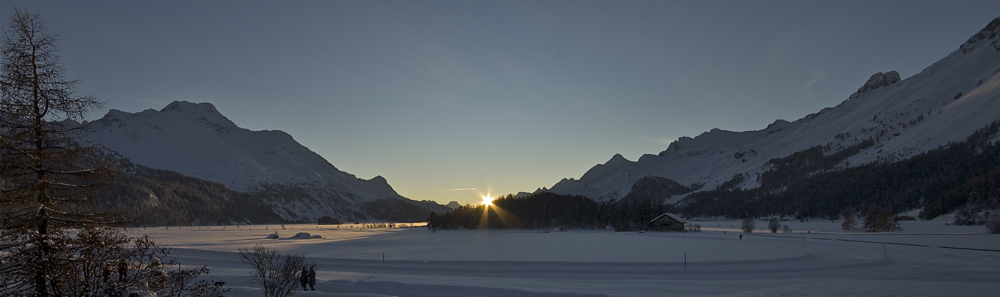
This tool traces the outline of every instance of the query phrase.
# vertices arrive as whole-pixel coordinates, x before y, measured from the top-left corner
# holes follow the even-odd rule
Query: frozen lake
[[[317,292],[297,292],[296,296],[733,296],[994,296],[1000,289],[1000,235],[985,235],[983,226],[948,226],[949,218],[931,221],[903,222],[904,232],[875,234],[839,231],[840,221],[785,222],[796,232],[775,234],[759,231],[739,239],[739,221],[726,220],[694,222],[703,226],[703,233],[617,232],[598,230],[572,230],[545,233],[541,230],[439,230],[435,233],[423,228],[367,229],[354,225],[327,226],[305,225],[275,225],[229,226],[135,229],[133,234],[148,234],[161,246],[172,247],[172,253],[183,265],[208,265],[213,278],[224,281],[236,296],[264,296],[246,277],[250,269],[239,261],[236,248],[259,244],[287,253],[302,253],[319,264]],[[281,237],[290,237],[300,231],[324,237],[320,239],[265,239],[277,230]],[[766,226],[766,222],[758,220],[757,227]]]

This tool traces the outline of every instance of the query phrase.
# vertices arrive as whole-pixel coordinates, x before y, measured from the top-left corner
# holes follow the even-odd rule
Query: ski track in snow
[[[756,233],[739,239],[735,221],[702,221],[704,233],[628,233],[586,230],[546,233],[534,230],[439,230],[435,234],[423,228],[395,229],[357,229],[343,224],[340,229],[311,225],[289,225],[290,230],[279,230],[285,237],[301,231],[322,235],[324,239],[263,239],[280,226],[251,226],[204,229],[181,228],[133,230],[135,234],[148,234],[161,245],[172,247],[172,255],[184,265],[209,265],[212,279],[225,281],[235,296],[257,296],[262,293],[246,279],[250,269],[239,261],[236,248],[261,244],[285,253],[302,253],[319,264],[317,292],[298,292],[296,296],[840,296],[991,296],[1000,289],[1000,252],[941,248],[946,247],[1000,249],[1000,235],[983,235],[981,226],[944,226],[942,220],[903,223],[903,233],[874,234],[838,231],[841,222],[787,222],[797,233],[787,234]]]

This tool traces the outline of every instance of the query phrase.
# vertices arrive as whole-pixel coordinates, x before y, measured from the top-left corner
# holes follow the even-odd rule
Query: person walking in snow
[[[307,291],[307,285],[309,281],[309,272],[306,267],[303,267],[300,277],[300,282],[303,291]]]
[[[315,291],[316,278],[316,274],[315,269],[311,267],[309,270],[308,277],[308,283],[311,291]]]

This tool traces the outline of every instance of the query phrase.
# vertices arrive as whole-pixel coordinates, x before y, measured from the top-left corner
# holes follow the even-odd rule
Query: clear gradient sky
[[[162,108],[172,101],[210,102],[239,126],[253,130],[283,130],[340,169],[366,179],[381,175],[402,195],[411,199],[476,203],[486,192],[497,195],[551,186],[563,178],[578,178],[587,170],[619,153],[631,160],[664,150],[671,141],[717,128],[740,131],[761,129],[776,119],[794,120],[842,102],[876,72],[895,70],[905,79],[942,58],[1000,14],[1000,1],[294,1],[4,1],[0,14],[8,18],[16,6],[39,12],[51,31],[61,34],[60,53],[68,77],[82,79],[79,89],[107,102],[106,108],[89,115],[95,120],[112,108],[130,112]]]

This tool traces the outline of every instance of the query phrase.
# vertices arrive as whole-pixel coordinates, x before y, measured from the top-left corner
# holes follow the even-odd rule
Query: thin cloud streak
[[[454,189],[450,189],[438,190],[440,192],[460,191],[472,191],[477,189],[475,188],[458,188]]]
[[[805,92],[806,96],[811,100],[817,100],[818,96],[811,90],[813,86],[823,80],[826,76],[824,73],[814,69],[812,72],[812,78],[799,88],[801,91]]]

